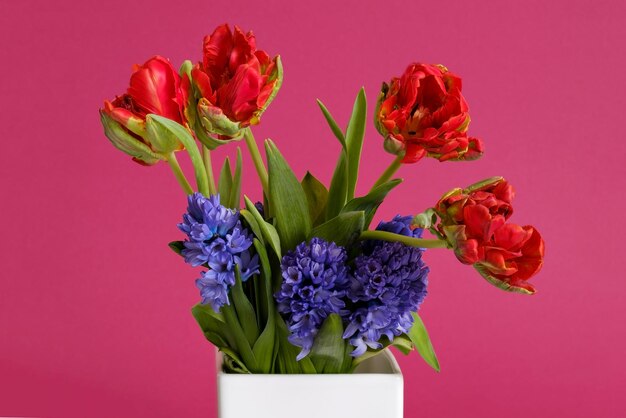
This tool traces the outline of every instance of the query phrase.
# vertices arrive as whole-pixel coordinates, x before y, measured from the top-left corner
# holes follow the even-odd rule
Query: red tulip
[[[491,283],[505,290],[531,294],[536,291],[527,281],[542,268],[544,253],[544,243],[538,231],[532,226],[520,226],[506,222],[512,213],[511,201],[514,195],[513,188],[500,176],[476,184],[465,189],[455,189],[448,193],[438,202],[435,209],[441,220],[438,226],[439,232],[450,242],[458,259],[465,264],[471,264]]]
[[[179,123],[183,122],[182,112],[183,98],[180,88],[180,77],[169,61],[159,56],[155,56],[142,65],[135,65],[130,80],[130,85],[126,93],[117,97],[111,102],[105,100],[104,107],[100,112],[106,135],[117,148],[132,156],[136,162],[146,165],[150,165],[167,158],[167,154],[183,148],[182,144],[176,140],[163,141],[149,134],[146,124],[146,115],[151,114],[156,114],[170,119]]]
[[[219,27],[209,36],[204,39],[203,61],[193,66],[188,62],[182,66],[187,75],[183,78],[183,88],[187,97],[186,117],[201,141],[212,148],[228,140],[242,138],[242,129],[258,123],[261,115],[276,94],[282,82],[282,68],[279,56],[271,59],[267,53],[256,48],[256,40],[251,31],[246,34],[236,25],[233,32],[226,24]]]
[[[436,158],[441,161],[454,160],[470,160],[479,158],[483,152],[482,140],[468,136],[467,131],[470,121],[469,108],[461,92],[462,83],[460,78],[441,65],[417,64],[410,64],[401,78],[393,78],[389,84],[384,83],[378,100],[375,120],[376,126],[385,139],[385,150],[397,155],[404,154],[403,163],[415,163],[425,156]]]

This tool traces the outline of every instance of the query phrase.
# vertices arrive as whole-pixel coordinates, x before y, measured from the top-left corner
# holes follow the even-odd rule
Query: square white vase
[[[221,372],[221,363],[218,368],[217,380],[218,396],[218,418],[357,418],[403,418],[403,376],[394,357],[387,349],[384,352],[361,363],[353,374],[288,375],[264,374],[229,374]]]

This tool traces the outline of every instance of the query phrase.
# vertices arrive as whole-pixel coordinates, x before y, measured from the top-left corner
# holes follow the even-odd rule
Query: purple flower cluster
[[[362,254],[354,258],[354,266],[349,270],[347,264],[347,254],[344,248],[314,237],[309,244],[303,242],[297,248],[284,256],[281,265],[283,281],[280,291],[275,295],[279,311],[284,315],[291,334],[288,341],[302,349],[297,359],[305,357],[310,351],[317,333],[325,318],[332,313],[340,313],[346,325],[344,335],[356,349],[351,354],[356,357],[362,355],[369,347],[373,349],[382,348],[381,339],[386,336],[390,341],[396,336],[408,332],[413,322],[411,313],[418,310],[426,294],[428,268],[422,260],[423,250],[396,242],[368,241],[361,246]],[[392,221],[380,223],[377,229],[417,238],[421,237],[422,229],[410,229],[411,217],[396,216]]]
[[[281,266],[283,281],[280,289],[275,296],[278,306],[278,311],[287,316],[287,325],[291,333],[289,340],[292,344],[302,348],[296,359],[300,360],[310,352],[315,336],[326,317],[333,313],[342,314],[345,306],[344,299],[349,282],[348,277],[348,271],[345,265],[347,255],[344,248],[314,237],[309,243],[303,242],[293,251],[288,252],[282,259]]]
[[[258,254],[251,254],[252,236],[248,230],[242,226],[238,212],[221,205],[219,195],[213,195],[208,198],[199,193],[194,193],[188,197],[188,208],[178,228],[187,235],[189,239],[184,241],[184,247],[181,253],[184,257],[186,262],[194,266],[205,266],[210,269],[201,273],[201,277],[196,280],[196,285],[200,291],[203,305],[209,303],[217,313],[223,305],[229,304],[228,291],[235,282],[235,268],[238,267],[242,281],[246,281],[249,277],[259,272]]]
[[[429,269],[422,260],[423,250],[396,242],[373,241],[366,243],[363,247],[364,252],[354,260],[354,267],[351,277],[351,283],[347,295],[354,304],[350,314],[346,319],[348,323],[344,333],[344,338],[349,338],[351,343],[355,348],[351,355],[358,356],[364,353],[368,348],[377,349],[382,347],[380,340],[384,335],[391,341],[394,337],[408,332],[413,323],[412,312],[417,312],[427,293],[427,277]],[[411,217],[396,216],[392,221],[380,223],[377,229],[417,238],[421,237],[422,229],[410,229]]]

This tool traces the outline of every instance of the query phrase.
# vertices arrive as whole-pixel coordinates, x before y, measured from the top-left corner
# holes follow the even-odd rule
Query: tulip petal
[[[477,205],[464,206],[463,215],[464,223],[467,227],[467,233],[468,237],[477,238],[487,241],[491,224],[491,216],[488,209],[483,206]]]
[[[518,272],[516,276],[520,279],[526,280],[538,273],[542,269],[545,250],[545,244],[539,232],[533,226],[524,226],[523,228],[530,232],[530,238],[525,243],[521,250],[522,254],[516,261]]]
[[[233,78],[224,86],[217,91],[217,100],[223,112],[232,120],[241,121],[248,121],[258,109],[256,104],[256,100],[260,93],[262,85],[264,84],[264,78],[253,65],[245,64],[238,68]]]
[[[228,65],[233,47],[233,42],[231,30],[227,24],[223,24],[215,29],[213,33],[204,38],[203,47],[203,71],[207,73],[214,88],[218,88],[222,83],[222,79],[224,72],[228,70]]]
[[[229,60],[229,71],[231,75],[235,74],[239,67],[249,62],[254,57],[255,47],[255,38],[251,33],[247,36],[243,33],[239,27],[235,26],[233,37],[233,48]]]
[[[505,224],[494,230],[493,234],[495,246],[514,252],[520,251],[522,247],[531,237],[533,229],[527,229],[515,224]],[[500,216],[500,218],[504,218]]]
[[[182,122],[180,104],[176,101],[180,83],[180,77],[169,61],[159,56],[155,56],[137,69],[131,76],[128,93],[141,110],[143,116],[152,113],[166,117],[180,123]]]

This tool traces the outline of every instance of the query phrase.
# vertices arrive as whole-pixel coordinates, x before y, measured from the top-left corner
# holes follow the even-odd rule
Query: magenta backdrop
[[[624,235],[624,188],[626,145],[621,133],[625,107],[625,2],[576,1],[470,2],[340,2],[144,1],[1,1],[2,74],[0,84],[3,151],[0,155],[1,208],[0,373],[0,415],[206,417],[215,416],[214,357],[188,310],[199,299],[192,281],[197,273],[168,250],[166,242],[181,238],[175,227],[185,207],[184,197],[164,163],[148,169],[133,163],[104,139],[97,112],[103,100],[125,90],[132,65],[158,53],[178,64],[185,58],[200,59],[202,36],[224,21],[255,30],[260,48],[283,55],[285,84],[256,131],[258,139],[271,135],[300,176],[311,168],[324,182],[329,179],[338,149],[314,101],[320,97],[344,125],[359,87],[364,85],[372,106],[381,82],[401,72],[410,61],[443,63],[462,76],[473,119],[471,132],[485,140],[485,158],[473,163],[439,163],[431,159],[402,169],[406,182],[382,206],[379,217],[421,211],[450,188],[494,175],[505,175],[517,188],[514,221],[536,225],[547,242],[546,266],[534,282],[539,291],[534,298],[500,292],[444,250],[431,250],[427,259],[432,268],[430,294],[421,310],[443,367],[440,374],[433,373],[417,355],[399,358],[406,379],[406,417],[554,417],[624,416],[626,376],[623,254],[617,252]],[[359,191],[365,191],[392,158],[381,150],[381,139],[369,122]],[[243,190],[255,198],[260,192],[249,159]],[[217,155],[233,154],[234,147],[223,148]]]

